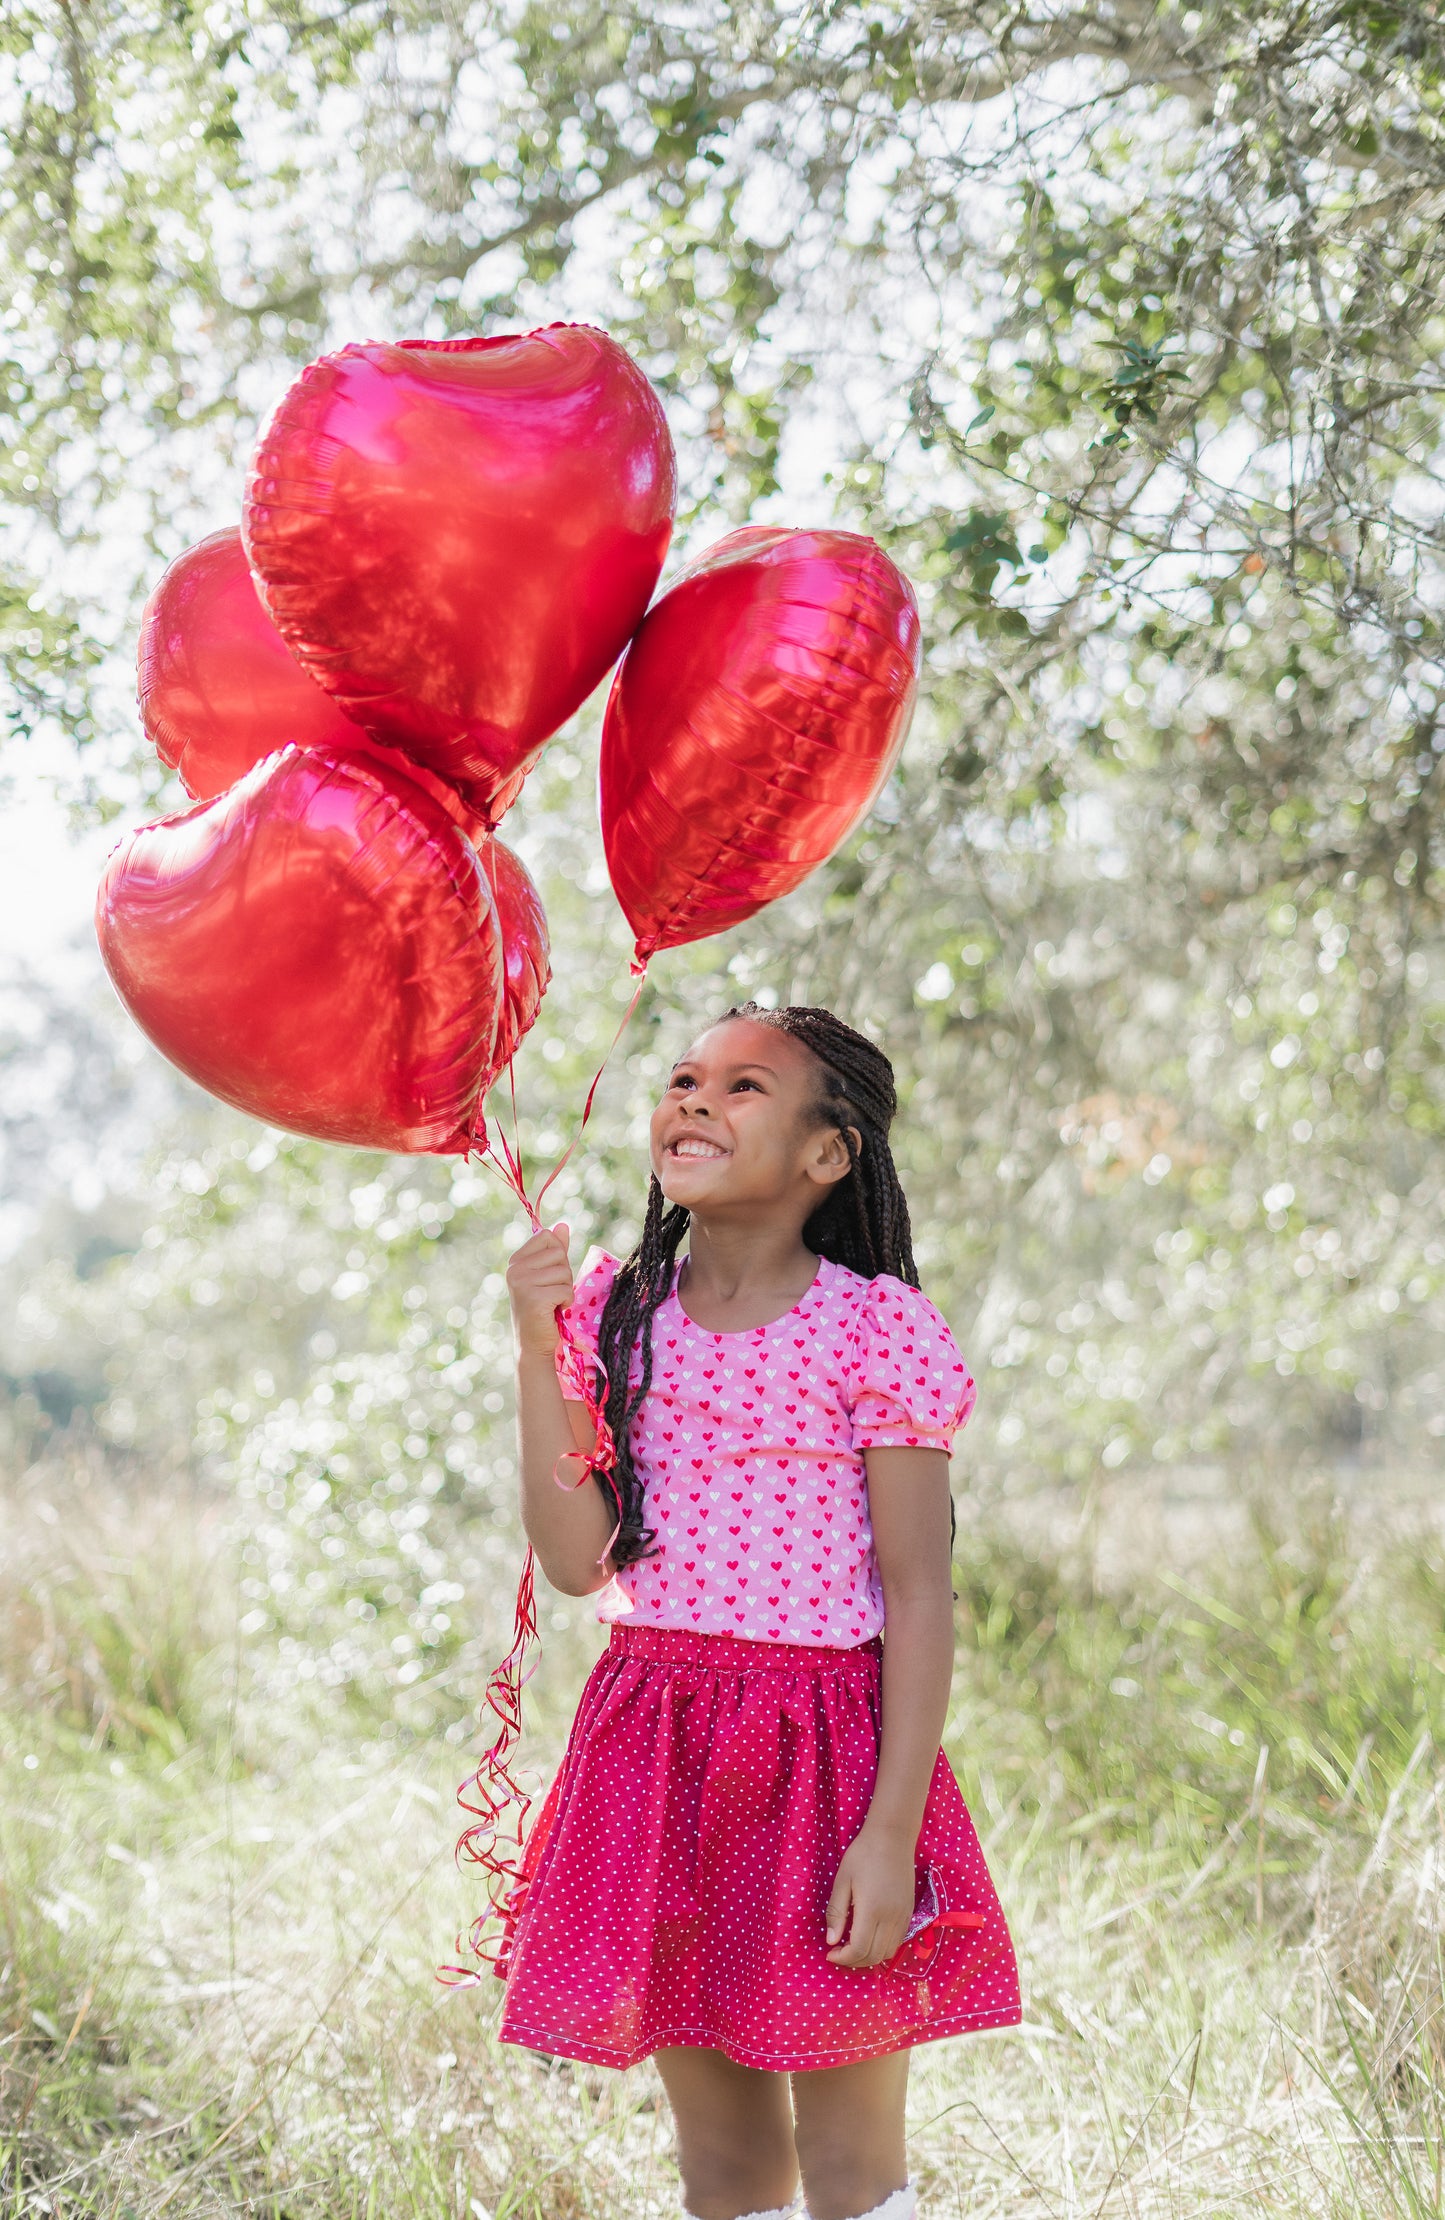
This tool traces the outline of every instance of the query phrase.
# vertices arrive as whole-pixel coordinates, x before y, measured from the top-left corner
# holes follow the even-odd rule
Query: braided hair
[[[850,1171],[829,1188],[801,1231],[804,1242],[814,1253],[869,1278],[886,1272],[917,1288],[908,1208],[889,1146],[888,1132],[898,1106],[893,1066],[878,1047],[826,1009],[800,1005],[769,1010],[751,1002],[727,1009],[719,1022],[742,1017],[787,1033],[810,1051],[818,1067],[813,1119],[838,1129],[848,1152]],[[598,1325],[598,1358],[605,1382],[604,1416],[616,1442],[617,1460],[612,1479],[619,1522],[611,1553],[613,1564],[624,1565],[650,1555],[655,1534],[645,1525],[642,1482],[632,1463],[628,1431],[653,1382],[653,1317],[671,1289],[677,1253],[691,1220],[686,1207],[668,1204],[655,1175],[650,1182],[641,1240],[617,1271]],[[633,1353],[641,1345],[641,1370],[637,1386],[629,1388]],[[613,1488],[599,1479],[610,1502]]]

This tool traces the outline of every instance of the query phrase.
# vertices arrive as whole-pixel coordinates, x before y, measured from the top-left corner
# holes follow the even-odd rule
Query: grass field
[[[1025,1551],[986,1513],[964,1524],[959,1551],[961,1645],[949,1745],[1015,1926],[1027,1980],[1024,2029],[921,2051],[912,2090],[914,2168],[928,2217],[1445,2216],[1445,1567],[1433,1538],[1376,1517],[1363,1532],[1318,1506],[1268,1529],[1244,1505],[1220,1563],[1136,1568],[1107,1592],[1061,1552]],[[262,1650],[243,1635],[230,1511],[179,1484],[136,1494],[79,1452],[11,1479],[0,1518],[0,2218],[254,2214],[282,2220],[638,2220],[679,2210],[667,2125],[650,2068],[619,2077],[498,2049],[494,1992],[447,1993],[432,1974],[475,1904],[451,1857],[463,1740],[398,1730],[384,1703],[283,1701]],[[540,1766],[553,1754],[593,1636],[575,1628],[550,1638],[531,1745]],[[475,1627],[446,1670],[472,1685],[502,1623],[501,1579],[494,1619]]]

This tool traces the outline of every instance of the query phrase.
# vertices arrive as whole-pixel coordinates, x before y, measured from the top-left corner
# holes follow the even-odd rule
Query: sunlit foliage
[[[1442,1422],[1441,965],[1439,914],[1441,26],[1427,7],[1307,5],[1284,15],[1225,5],[691,10],[370,6],[64,10],[36,3],[4,25],[0,221],[8,414],[0,424],[11,711],[20,727],[73,734],[92,800],[132,810],[162,783],[114,701],[134,611],[122,587],[234,506],[251,427],[297,361],[359,330],[473,330],[569,312],[607,319],[666,393],[685,464],[684,538],[697,545],[743,514],[837,516],[883,536],[919,583],[929,643],[924,702],[902,771],[863,833],[794,901],[723,943],[661,964],[567,1201],[585,1229],[620,1244],[637,1201],[636,1115],[687,1026],[739,989],[833,998],[888,1040],[906,1080],[908,1165],[927,1270],[984,1376],[974,1469],[1071,1481],[1131,1460],[1432,1456]],[[7,1338],[16,1377],[50,1372],[62,1345],[109,1370],[116,1432],[188,1435],[197,1398],[235,1393],[250,1412],[312,1392],[324,1337],[425,1378],[505,1247],[506,1207],[438,1167],[358,1167],[191,1110],[103,1239],[149,1244],[74,1284],[52,1259]],[[624,951],[590,832],[591,714],[567,735],[516,820],[555,915],[559,981],[519,1075],[525,1131],[559,1139],[608,1036]],[[414,1210],[386,1240],[349,1198],[377,1187],[446,1203],[444,1240]]]

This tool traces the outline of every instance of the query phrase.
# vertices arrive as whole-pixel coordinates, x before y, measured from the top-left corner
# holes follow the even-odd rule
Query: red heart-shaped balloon
[[[540,896],[523,863],[495,836],[478,839],[478,853],[496,902],[503,945],[505,988],[494,1055],[494,1068],[499,1071],[512,1059],[522,1038],[532,1026],[551,977],[549,932]]]
[[[602,830],[612,884],[636,935],[638,958],[720,932],[791,890],[824,861],[871,806],[898,757],[911,716],[921,656],[917,604],[907,579],[873,540],[843,531],[751,528],[727,536],[665,594],[642,623],[616,675],[604,720],[600,769]]]
[[[138,701],[144,727],[164,763],[177,770],[189,795],[202,800],[224,791],[256,763],[282,746],[346,745],[360,736],[357,727],[297,664],[261,604],[237,528],[214,533],[178,557],[164,574],[142,613],[138,652]]]
[[[126,1007],[162,1053],[204,1088],[268,1123],[324,1140],[404,1152],[460,1152],[482,1138],[480,1100],[494,1069],[504,965],[496,904],[475,849],[450,812],[419,784],[365,754],[318,747],[287,750],[262,762],[221,798],[130,834],[108,861],[97,903],[97,931],[106,967]]]
[[[676,478],[672,445],[657,396],[631,358],[601,331],[556,325],[524,336],[352,345],[311,365],[283,398],[258,447],[246,495],[245,540],[271,618],[302,667],[366,730],[453,781],[490,825],[496,823],[547,740],[603,677],[645,612],[670,538]]]

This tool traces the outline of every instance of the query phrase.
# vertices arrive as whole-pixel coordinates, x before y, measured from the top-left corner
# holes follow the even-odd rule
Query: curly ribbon
[[[497,1730],[475,1771],[457,1790],[458,1803],[473,1819],[457,1841],[456,1859],[479,1866],[485,1875],[486,1906],[456,1945],[498,1976],[506,1973],[516,1913],[527,1884],[526,1847],[532,1799],[514,1775],[513,1764],[522,1729],[522,1694],[539,1661],[540,1639],[535,1602],[535,1557],[529,1544],[519,1576],[511,1647],[486,1682],[483,1706],[497,1720]],[[621,1528],[622,1504],[616,1481],[617,1446],[604,1412],[608,1389],[604,1367],[583,1347],[563,1308],[556,1312],[559,1339],[572,1363],[595,1434],[593,1449],[564,1451],[554,1467],[554,1482],[571,1493],[596,1477],[611,1493],[617,1519],[597,1563],[605,1564]],[[638,984],[588,1091],[576,1134],[539,1189],[534,1203],[527,1191],[519,1143],[514,1074],[509,1061],[513,1139],[498,1127],[494,1141],[478,1114],[479,1159],[488,1162],[526,1212],[534,1233],[541,1230],[539,1204],[576,1150],[590,1118],[601,1078],[634,1014],[646,982],[646,968],[633,965]],[[477,1986],[486,1976],[470,1967],[448,1964],[437,1975],[449,1987]],[[575,1461],[580,1468],[576,1480],[563,1478],[562,1466]],[[501,1936],[492,1941],[487,1932],[494,1921],[501,1921]],[[511,1829],[503,1831],[509,1814],[514,1815]]]

